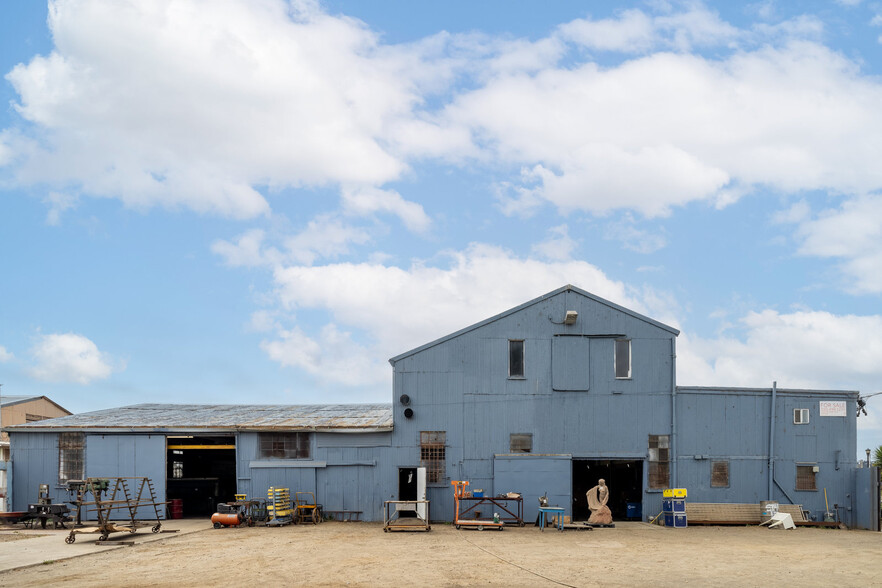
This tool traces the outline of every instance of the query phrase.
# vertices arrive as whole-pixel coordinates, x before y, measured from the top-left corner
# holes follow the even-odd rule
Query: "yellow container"
[[[234,497],[236,501],[243,501],[247,500],[247,494],[235,494]]]
[[[687,489],[683,488],[676,488],[672,489],[663,489],[663,498],[687,498]]]

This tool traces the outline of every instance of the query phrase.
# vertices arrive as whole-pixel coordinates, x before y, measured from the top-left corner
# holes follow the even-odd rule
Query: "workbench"
[[[462,497],[458,499],[464,508],[458,513],[458,519],[467,519],[470,512],[473,517],[479,510],[483,513],[483,509],[477,509],[482,505],[493,505],[492,512],[484,513],[485,518],[492,518],[493,514],[497,512],[500,514],[500,522],[524,527],[523,514],[523,498],[493,497]],[[508,506],[511,502],[515,503],[514,507]]]
[[[544,531],[546,523],[546,514],[551,513],[549,514],[557,515],[557,526],[559,531],[564,531],[564,522],[563,524],[565,508],[564,507],[550,506],[538,506],[539,516],[539,521],[540,531]]]

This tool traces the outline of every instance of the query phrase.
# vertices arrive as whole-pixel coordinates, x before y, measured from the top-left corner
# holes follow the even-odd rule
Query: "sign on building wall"
[[[820,401],[820,408],[819,412],[821,417],[843,417],[847,416],[846,409],[846,401]]]

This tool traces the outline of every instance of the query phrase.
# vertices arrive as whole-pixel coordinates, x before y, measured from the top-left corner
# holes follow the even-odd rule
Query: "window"
[[[427,483],[442,483],[446,474],[446,431],[421,431],[420,436],[420,465],[426,468],[427,478]]]
[[[615,377],[619,379],[626,379],[631,377],[631,340],[615,340]]]
[[[84,479],[84,458],[85,436],[83,433],[60,433],[58,437],[59,459],[59,483],[65,484],[71,480],[80,480]]]
[[[729,487],[729,461],[711,461],[711,487]]]
[[[532,449],[532,434],[528,433],[515,433],[510,435],[510,453],[531,453]]]
[[[799,409],[794,409],[793,414],[793,420],[794,424],[809,424],[809,409]]]
[[[649,435],[648,478],[649,489],[664,489],[669,487],[670,483],[669,465],[670,461],[670,435]]]
[[[524,378],[524,340],[509,340],[509,378]]]
[[[310,459],[310,438],[309,433],[260,433],[259,457],[264,458],[293,459]]]
[[[796,490],[803,490],[812,491],[817,490],[816,481],[817,466],[813,464],[811,465],[796,465]]]

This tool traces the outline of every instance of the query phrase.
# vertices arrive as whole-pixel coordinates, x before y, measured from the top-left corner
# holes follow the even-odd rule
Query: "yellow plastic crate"
[[[663,498],[687,498],[687,489],[683,488],[675,488],[671,489],[663,489]]]

